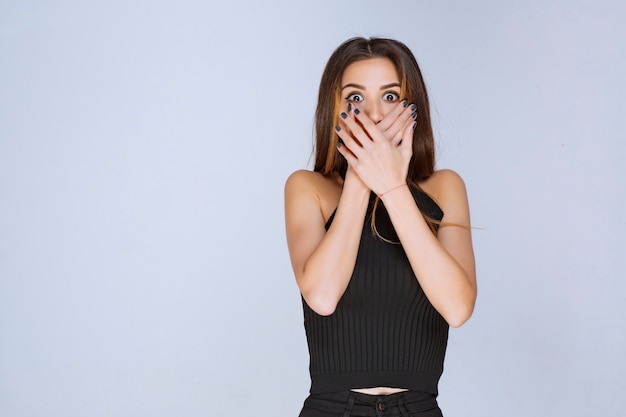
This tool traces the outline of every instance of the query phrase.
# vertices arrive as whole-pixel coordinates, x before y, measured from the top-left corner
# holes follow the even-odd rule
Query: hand
[[[388,140],[397,145],[402,138],[403,132],[407,125],[411,125],[415,121],[417,106],[414,104],[408,105],[408,101],[404,100],[398,103],[377,125],[380,130]],[[349,114],[353,109],[352,104],[349,104],[346,113]],[[345,129],[346,125],[341,127]]]
[[[399,185],[406,183],[408,167],[412,154],[412,143],[414,122],[410,115],[407,121],[402,117],[403,109],[394,121],[393,116],[383,119],[385,130],[381,129],[379,124],[374,123],[366,114],[356,110],[353,112],[341,114],[342,121],[338,127],[337,133],[344,143],[339,145],[338,150],[346,159],[349,165],[356,173],[366,186],[376,193],[379,194]]]
[[[407,125],[411,125],[415,121],[417,106],[414,104],[408,105],[408,101],[404,100],[397,104],[395,108],[386,115],[384,117],[381,121],[377,123],[378,128],[382,131],[386,138],[396,145],[400,142],[403,133]]]

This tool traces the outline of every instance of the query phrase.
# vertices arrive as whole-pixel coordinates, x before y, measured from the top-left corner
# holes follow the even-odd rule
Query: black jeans
[[[412,391],[408,391],[387,395],[368,395],[349,391],[321,394],[312,394],[305,400],[304,406],[298,417],[431,417],[443,417],[436,400],[436,396],[432,394]]]

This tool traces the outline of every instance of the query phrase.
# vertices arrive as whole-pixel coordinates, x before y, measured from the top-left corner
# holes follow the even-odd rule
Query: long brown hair
[[[338,122],[339,107],[341,103],[341,80],[346,67],[355,62],[372,58],[387,58],[393,63],[400,79],[402,99],[417,105],[416,127],[413,134],[413,150],[407,176],[407,184],[421,191],[418,182],[426,179],[432,175],[435,163],[434,142],[430,116],[430,109],[427,91],[419,66],[414,56],[407,46],[400,42],[392,39],[355,37],[344,42],[333,52],[325,68],[321,79],[315,116],[315,160],[314,171],[327,175],[337,174],[345,178],[347,163],[344,157],[336,149],[338,138],[334,128]],[[425,217],[434,233],[436,221],[426,216]],[[375,228],[373,217],[371,225]]]

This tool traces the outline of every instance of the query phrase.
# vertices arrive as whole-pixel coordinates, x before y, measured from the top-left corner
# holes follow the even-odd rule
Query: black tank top
[[[376,236],[371,227],[371,215],[375,197],[372,193],[364,223],[353,275],[333,314],[329,316],[318,315],[303,300],[304,322],[310,356],[311,394],[375,387],[401,388],[437,394],[437,385],[442,373],[449,328],[447,323],[429,302],[419,284],[400,243],[388,243]],[[381,236],[394,242],[399,241],[383,203],[379,202],[375,214],[377,230]],[[426,193],[412,190],[416,203],[422,212],[433,219],[441,220],[444,212]],[[327,230],[334,219],[334,212],[326,224]]]

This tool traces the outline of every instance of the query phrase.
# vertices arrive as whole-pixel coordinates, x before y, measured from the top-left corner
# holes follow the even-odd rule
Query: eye
[[[394,92],[388,92],[383,95],[383,99],[384,101],[393,102],[399,100],[399,95]]]
[[[363,101],[363,97],[361,94],[355,93],[351,93],[346,97],[346,101],[347,100],[355,102],[359,102]]]

